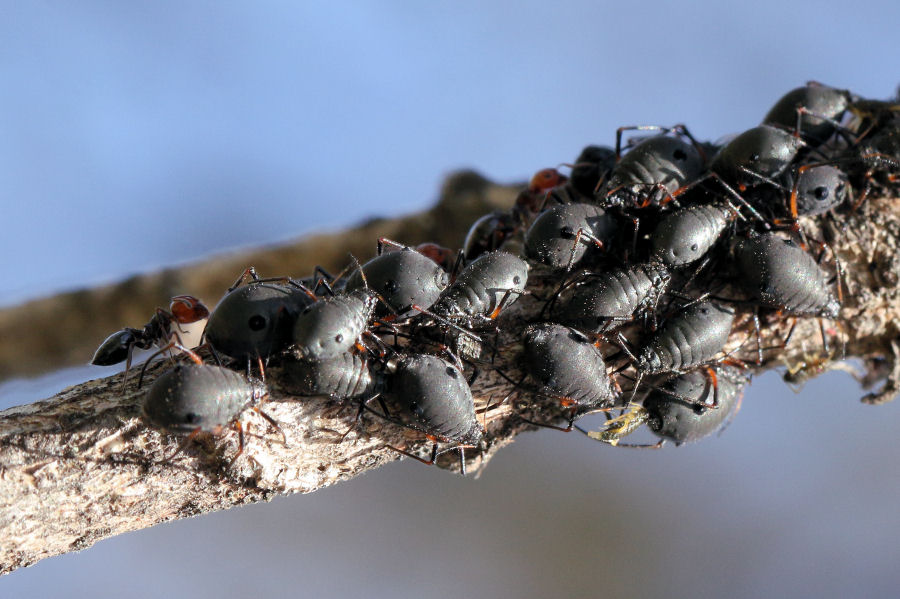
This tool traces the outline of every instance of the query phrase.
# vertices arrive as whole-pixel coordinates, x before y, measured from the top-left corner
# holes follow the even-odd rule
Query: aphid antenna
[[[377,241],[377,256],[383,255],[385,247],[391,247],[402,250],[406,250],[415,251],[414,249],[407,245],[393,240],[389,238],[385,237],[379,237]]]
[[[253,282],[256,282],[260,280],[255,267],[251,266],[246,268],[232,285],[228,289],[226,293],[229,293],[238,287],[242,284],[246,283],[248,279]]]
[[[739,204],[750,212],[756,220],[760,222],[766,230],[770,230],[771,226],[769,222],[745,199],[730,185],[720,177],[717,173],[711,171],[673,193],[677,196],[706,181],[710,180],[714,180]],[[755,177],[765,179],[760,174],[752,173]]]
[[[673,127],[669,127],[653,125],[631,125],[617,128],[616,135],[615,153],[617,164],[621,159],[621,143],[624,131],[658,131],[662,134],[670,133],[677,130],[687,132],[685,125],[676,125]],[[694,138],[688,134],[689,139],[693,142],[695,142]],[[630,147],[630,143],[626,145]]]
[[[468,337],[481,344],[483,344],[482,340],[479,336],[464,328],[452,322],[446,318],[424,308],[416,304],[412,304],[411,308],[421,313],[426,315]]]

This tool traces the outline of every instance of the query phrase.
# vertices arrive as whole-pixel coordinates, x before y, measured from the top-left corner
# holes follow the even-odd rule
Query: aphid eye
[[[446,367],[446,373],[452,378],[457,378],[457,372],[454,368],[450,367]]]
[[[521,280],[521,278],[517,275],[518,276],[514,276],[513,282],[515,285],[519,285]]]
[[[399,284],[393,279],[388,279],[384,285],[384,290],[387,294],[391,294],[396,293],[399,288]]]
[[[751,162],[758,162],[761,158],[760,154],[756,153],[750,155],[749,160]]]
[[[673,159],[681,161],[686,160],[687,156],[687,154],[681,149],[676,149],[673,154]]]
[[[696,243],[691,245],[691,251],[696,252],[698,249],[698,243],[697,245]]]
[[[266,327],[266,320],[264,316],[258,315],[252,315],[248,321],[249,328],[253,331],[260,331]]]
[[[335,340],[337,343],[341,343],[345,337],[340,333],[335,336]]]
[[[198,418],[197,414],[196,414],[192,412],[187,412],[184,417],[186,423],[191,424],[197,422]]]
[[[814,189],[814,195],[817,200],[822,201],[827,200],[829,193],[827,187],[823,186],[820,186]]]

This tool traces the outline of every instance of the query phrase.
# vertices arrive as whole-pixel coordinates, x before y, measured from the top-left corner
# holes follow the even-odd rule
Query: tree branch
[[[388,444],[425,452],[431,444],[419,434],[367,415],[354,427],[356,407],[321,398],[293,398],[284,388],[278,365],[267,369],[271,397],[264,410],[279,423],[286,436],[286,444],[255,415],[249,416],[255,434],[240,459],[228,465],[237,448],[234,434],[219,438],[206,434],[172,460],[167,460],[184,438],[148,428],[138,417],[143,392],[130,383],[122,396],[122,374],[72,387],[49,400],[0,412],[0,572],[5,573],[48,556],[85,548],[102,538],[168,521],[270,498],[281,493],[309,492],[365,472],[398,458]],[[807,233],[831,243],[844,268],[846,286],[842,314],[847,356],[861,358],[868,367],[867,382],[888,378],[881,391],[867,395],[864,401],[879,403],[891,399],[898,389],[900,287],[900,203],[896,198],[867,201],[862,212],[839,215],[839,225],[826,217],[804,222]],[[521,330],[536,316],[560,282],[560,276],[534,268],[527,295],[507,309],[500,319],[494,368],[485,368],[472,386],[477,408],[497,405],[484,414],[487,431],[484,453],[469,452],[469,470],[477,473],[497,450],[510,443],[519,432],[534,428],[521,418],[553,423],[561,417],[558,402],[531,395],[509,383],[498,371],[517,381],[523,376],[519,363]],[[792,342],[784,350],[767,352],[760,371],[805,359],[821,345],[817,319],[800,318]],[[382,226],[359,230],[351,236],[337,235],[336,252],[371,253],[372,240],[382,233],[410,243],[424,239],[391,221]],[[744,344],[752,332],[752,312],[741,307],[727,348],[748,360],[755,360],[755,343]],[[772,313],[763,317],[762,344],[778,346],[790,325],[790,319]],[[207,297],[215,297],[248,262],[242,257],[223,267],[226,278],[203,288]],[[440,465],[454,470],[460,467],[452,452],[442,457]],[[148,384],[169,365],[160,363],[148,368]],[[265,274],[284,272],[284,267],[271,264]],[[336,442],[341,432],[352,429],[343,443]],[[169,297],[171,285],[157,297]],[[318,253],[324,241],[312,242]],[[118,320],[106,332],[122,326]],[[474,217],[485,210],[481,203]],[[132,288],[129,301],[139,292]],[[443,241],[455,247],[458,241]]]
[[[168,306],[171,296],[189,294],[201,298],[211,307],[247,266],[254,265],[262,276],[279,276],[288,273],[298,277],[312,274],[316,264],[335,271],[345,266],[349,252],[363,260],[375,253],[375,239],[382,236],[402,240],[410,245],[431,241],[450,247],[459,247],[471,223],[489,211],[509,209],[522,185],[495,184],[474,171],[460,171],[449,176],[442,186],[438,202],[427,211],[398,218],[375,218],[347,230],[308,236],[285,245],[221,255],[196,263],[155,273],[133,276],[117,284],[65,293],[0,310],[0,339],[15,339],[16,343],[0,344],[0,381],[16,376],[31,376],[69,366],[86,364],[97,347],[108,334],[125,326],[141,327],[158,306]]]

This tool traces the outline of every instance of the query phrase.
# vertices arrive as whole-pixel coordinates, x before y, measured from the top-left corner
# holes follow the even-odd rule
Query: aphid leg
[[[570,272],[575,262],[575,257],[579,242],[581,241],[582,237],[597,246],[600,250],[604,249],[604,245],[603,241],[599,239],[592,234],[588,232],[583,228],[579,228],[577,232],[574,233],[574,241],[572,246],[569,260],[566,268],[566,272]]]
[[[228,288],[227,293],[231,292],[249,279],[255,282],[260,280],[254,266],[250,266],[243,271],[232,286]]]
[[[430,458],[426,460],[410,452],[391,445],[385,445],[384,447],[416,460],[426,465],[434,465],[436,459],[438,455],[438,442],[433,442]]]
[[[569,287],[576,285],[584,275],[586,273],[580,272],[567,279],[565,277],[556,290],[544,304],[538,316],[538,321],[546,321],[545,312],[549,309],[551,314],[553,313],[558,299],[561,293]]]
[[[467,475],[466,466],[465,452],[464,451],[465,447],[462,445],[458,446],[460,465],[460,472],[461,476],[465,477]]]
[[[823,344],[823,349],[826,355],[830,354],[830,350],[823,318],[817,318],[819,326]]]
[[[261,410],[258,406],[254,406],[252,409],[260,416],[274,429],[278,432],[282,439],[282,444],[286,446],[286,436],[283,430],[277,422],[272,417]]]
[[[621,332],[617,330],[613,338],[616,346],[620,348],[628,357],[632,363],[637,363],[638,359],[629,347],[629,343]]]
[[[507,289],[495,308],[488,317],[489,320],[493,320],[497,318],[504,307],[507,303],[512,294],[516,294],[519,296],[528,295],[528,291],[520,291],[513,289]]]
[[[460,249],[449,273],[449,283],[453,283],[456,279],[463,267],[465,263],[465,253],[463,249]]]
[[[756,340],[757,352],[757,365],[762,365],[763,361],[763,352],[761,336],[761,327],[759,318],[758,309],[755,309],[753,315],[754,328]]]
[[[719,393],[717,373],[713,367],[707,366],[705,370],[707,376],[708,384],[711,384],[713,389],[713,402],[706,407],[715,408],[719,408]],[[704,397],[706,393],[706,390],[704,390]]]
[[[522,417],[520,417],[520,420],[528,424],[542,428],[546,428],[567,433],[572,431],[575,426],[574,423],[576,419],[577,406],[571,406],[570,414],[567,418],[568,423],[566,427],[563,427],[547,423],[543,423]]]
[[[787,334],[779,348],[777,345],[777,349],[785,349],[787,346],[795,330],[798,320],[799,319],[795,316],[791,318],[791,324]]]
[[[689,131],[685,124],[677,124],[671,128],[673,132],[679,133],[688,138],[694,147],[699,153],[704,164],[706,163],[707,159],[706,153],[703,147]]]
[[[806,107],[801,105],[797,107],[797,118],[794,136],[801,137],[802,116],[806,114],[819,119],[828,123],[850,144],[854,144],[858,143],[858,139],[853,132],[848,129],[834,119],[826,115],[816,112],[810,110]]]
[[[217,365],[221,367],[223,366],[223,362],[221,358],[218,353],[212,345],[206,344],[206,347],[208,347]]]
[[[202,427],[197,427],[190,432],[186,438],[181,441],[174,452],[168,456],[163,459],[163,463],[168,463],[176,456],[180,453],[199,435],[202,430]]]
[[[769,222],[750,204],[733,188],[727,183],[716,173],[711,172],[687,186],[690,187],[694,186],[708,179],[713,179],[735,200],[743,207],[749,211],[764,227],[767,230],[771,229]]]
[[[237,452],[232,458],[229,462],[228,467],[230,469],[244,451],[245,444],[244,429],[239,419],[233,423],[234,428],[238,431],[239,443],[239,447]]]

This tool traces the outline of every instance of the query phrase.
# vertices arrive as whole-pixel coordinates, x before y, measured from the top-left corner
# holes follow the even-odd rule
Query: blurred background
[[[283,241],[303,233],[341,228],[374,215],[392,216],[428,208],[447,172],[469,166],[498,181],[524,180],[538,169],[572,160],[589,143],[612,144],[618,125],[686,123],[701,140],[751,128],[783,93],[812,79],[877,98],[892,97],[900,76],[883,68],[900,59],[900,3],[884,2],[862,7],[820,3],[614,3],[377,3],[72,3],[0,2],[0,132],[0,180],[4,225],[0,241],[0,307],[66,290],[101,284],[230,249]],[[900,580],[897,570],[900,405],[861,406],[855,382],[845,373],[830,373],[794,395],[773,373],[753,381],[738,417],[723,435],[698,445],[652,452],[610,448],[577,435],[547,431],[524,435],[494,459],[480,480],[468,480],[412,462],[398,463],[334,488],[121,535],[77,554],[46,560],[0,579],[3,597],[243,597],[257,595],[404,597],[691,596],[887,596]],[[32,401],[101,374],[86,367],[0,384],[0,408]]]

